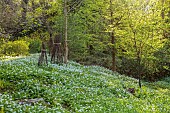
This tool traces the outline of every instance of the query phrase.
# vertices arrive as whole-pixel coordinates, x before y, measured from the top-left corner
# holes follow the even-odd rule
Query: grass
[[[67,64],[49,64],[48,66],[44,66],[38,67],[37,64],[38,55],[32,55],[32,56],[15,59],[10,60],[0,61],[0,113],[40,113],[68,113],[72,112],[79,113],[170,113],[170,78],[166,78],[160,81],[152,83],[144,82],[141,91],[138,87],[138,80],[122,75],[113,72],[102,67],[96,66],[84,66],[77,63],[71,61]],[[135,94],[128,93],[128,88],[135,88]]]

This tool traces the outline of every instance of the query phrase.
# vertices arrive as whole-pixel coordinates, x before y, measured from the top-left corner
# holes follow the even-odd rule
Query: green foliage
[[[29,46],[29,53],[36,53],[40,52],[41,47],[41,43],[42,43],[40,39],[33,39],[28,43],[30,43]]]
[[[94,112],[97,113],[104,112],[109,113],[113,112],[118,113],[129,113],[158,112],[166,113],[170,111],[169,105],[170,103],[170,95],[169,97],[170,86],[168,83],[170,79],[168,78],[158,82],[150,83],[144,82],[142,89],[139,89],[137,80],[111,71],[102,67],[96,66],[84,66],[77,63],[71,61],[67,64],[50,64],[47,66],[38,67],[37,64],[38,54],[24,58],[7,61],[0,61],[0,78],[1,84],[5,84],[10,82],[10,85],[3,85],[3,90],[0,94],[0,107],[1,111],[6,112],[42,112],[46,113],[53,112],[62,112],[67,113],[71,112],[84,113],[90,113]],[[133,95],[126,90],[129,88],[135,88],[135,94]],[[32,100],[36,100],[41,99],[41,101],[35,102],[29,102]]]
[[[10,41],[2,45],[2,50],[1,50],[4,55],[11,56],[27,55],[28,55],[29,51],[28,53],[29,49],[28,44],[26,41],[21,41],[19,40],[17,41],[12,42]]]
[[[5,55],[3,54],[2,53],[2,48],[0,48],[0,57],[3,57]]]

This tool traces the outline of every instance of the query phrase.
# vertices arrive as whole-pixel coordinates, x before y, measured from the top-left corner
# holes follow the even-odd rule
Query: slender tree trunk
[[[137,59],[138,67],[138,71],[139,83],[138,81],[140,89],[142,87],[141,80],[141,73],[142,69],[140,68],[141,66],[140,67],[141,63],[141,59],[139,51],[137,54]]]
[[[65,37],[64,42],[64,46],[65,50],[64,53],[65,51],[64,58],[64,63],[67,63],[68,61],[68,49],[67,36],[68,30],[67,32],[68,23],[67,12],[68,14],[67,9],[67,0],[64,0],[64,15],[65,21],[64,34]]]
[[[115,49],[116,51],[115,46],[115,39],[114,32],[112,30],[111,37],[112,41],[111,42],[114,46],[112,48],[112,71],[116,71],[116,54],[115,51],[116,53]]]
[[[112,71],[116,71],[116,54],[115,41],[115,37],[114,32],[112,27],[110,38],[111,36],[111,43],[113,44],[112,51]],[[113,15],[112,4],[112,0],[110,0],[110,18],[111,16],[110,24],[113,25]]]
[[[141,75],[142,69],[140,68],[141,66],[141,49],[138,48],[137,43],[136,36],[136,32],[135,31],[133,32],[134,38],[134,46],[136,50],[136,55],[137,65],[136,69],[137,67],[137,70],[138,74],[137,72],[138,76],[139,81],[138,81],[140,89],[142,87],[141,80]]]

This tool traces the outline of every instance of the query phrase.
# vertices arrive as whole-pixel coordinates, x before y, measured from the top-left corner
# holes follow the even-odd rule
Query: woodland
[[[0,5],[1,12],[0,13],[0,23],[1,55],[13,55],[11,56],[40,52],[41,42],[46,43],[47,48],[50,37],[54,39],[58,34],[61,44],[61,51],[64,58],[65,64],[69,59],[85,65],[100,65],[117,72],[138,78],[141,76],[141,78],[152,81],[169,75],[170,67],[170,51],[169,47],[170,43],[170,0],[91,0],[68,0],[64,1],[60,0],[1,0]],[[20,46],[18,51],[16,47],[9,48],[14,45]]]
[[[88,113],[94,112],[99,113],[105,111],[109,113],[113,112],[124,113],[161,112],[165,113],[170,110],[168,106],[170,101],[170,35],[170,0],[0,0],[0,109],[0,113],[21,112],[42,112],[44,108],[46,112],[77,112]],[[139,103],[142,103],[141,109]]]

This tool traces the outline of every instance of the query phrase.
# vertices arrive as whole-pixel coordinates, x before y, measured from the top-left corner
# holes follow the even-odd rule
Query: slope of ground
[[[11,113],[17,112],[18,113],[51,113],[67,113],[71,112],[82,113],[144,113],[166,113],[170,112],[170,78],[165,79],[154,83],[143,83],[142,90],[139,89],[137,80],[132,78],[127,77],[98,66],[83,66],[77,63],[73,62],[69,62],[67,65],[63,64],[49,64],[48,66],[44,66],[38,67],[37,64],[38,55],[33,55],[29,57],[6,61],[0,61],[0,112]],[[134,94],[129,93],[128,88],[134,88],[135,92]]]

